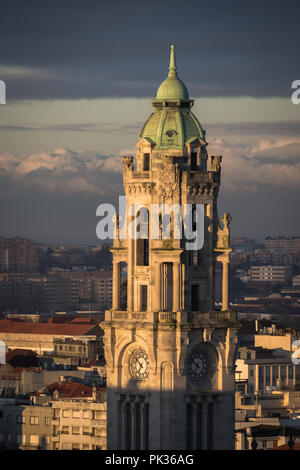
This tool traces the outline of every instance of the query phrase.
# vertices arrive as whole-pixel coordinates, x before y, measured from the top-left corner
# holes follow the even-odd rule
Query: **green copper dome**
[[[175,47],[173,44],[171,47],[170,64],[168,77],[161,84],[158,89],[156,99],[161,100],[189,100],[189,96],[188,91],[186,87],[182,81],[177,77],[176,69],[175,56]]]
[[[169,75],[165,81],[161,84],[157,92],[156,100],[151,101],[154,107],[154,111],[146,122],[140,134],[140,138],[150,139],[155,145],[155,149],[173,149],[182,150],[186,148],[186,144],[198,138],[205,140],[205,132],[195,116],[190,109],[193,104],[193,100],[190,100],[187,88],[178,78],[176,74],[175,55],[175,49],[173,45],[171,47],[171,55],[169,71]]]

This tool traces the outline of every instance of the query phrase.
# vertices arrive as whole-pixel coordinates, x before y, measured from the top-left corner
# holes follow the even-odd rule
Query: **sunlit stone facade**
[[[136,222],[136,227],[150,238],[121,237],[124,232],[124,221],[117,218],[113,254],[113,309],[106,311],[105,320],[101,325],[104,329],[105,356],[107,363],[107,392],[108,398],[107,449],[234,449],[234,375],[233,368],[238,326],[235,313],[229,309],[228,294],[229,232],[230,215],[225,213],[220,226],[217,211],[217,199],[220,183],[222,157],[213,155],[208,163],[205,133],[191,109],[193,103],[184,84],[177,77],[174,46],[172,46],[169,75],[159,88],[156,99],[152,103],[155,110],[143,127],[137,144],[136,163],[133,157],[123,157],[123,180],[127,203],[127,228]],[[191,250],[184,229],[182,238],[175,238],[175,214],[170,215],[169,234],[163,231],[163,209],[154,222],[153,204],[180,205],[185,217],[186,204],[191,206],[192,224],[199,234],[203,230],[204,246]],[[223,264],[223,309],[216,312],[214,298],[215,266],[217,261]],[[127,266],[127,306],[120,297],[122,263]],[[204,227],[197,218],[197,203],[204,209]],[[130,207],[135,204],[143,206],[136,214],[130,212]],[[155,222],[158,236],[151,237]]]

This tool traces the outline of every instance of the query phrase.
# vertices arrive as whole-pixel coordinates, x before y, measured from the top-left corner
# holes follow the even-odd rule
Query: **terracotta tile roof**
[[[288,444],[283,444],[285,445],[278,446],[273,448],[272,450],[290,450]],[[294,450],[300,450],[300,443],[298,442],[294,443],[293,451]]]
[[[51,384],[46,387],[52,396],[55,390],[57,390],[60,396],[63,397],[67,398],[78,397],[91,397],[92,395],[92,388],[80,383],[69,381],[67,382],[62,382],[64,383],[56,382],[52,384]]]
[[[29,334],[33,334],[38,335],[42,334],[53,335],[79,335],[94,334],[101,335],[103,332],[97,322],[86,321],[76,322],[71,321],[71,322],[62,323],[48,322],[46,323],[14,321],[15,320],[2,319],[0,322],[0,333]]]
[[[47,386],[46,388],[50,393],[51,396],[53,396],[54,391],[57,390],[61,398],[89,397],[92,397],[92,387],[89,387],[81,383],[75,382],[70,380],[65,382],[56,382]],[[106,390],[102,386],[101,388],[97,387],[97,394],[99,397],[99,392]]]

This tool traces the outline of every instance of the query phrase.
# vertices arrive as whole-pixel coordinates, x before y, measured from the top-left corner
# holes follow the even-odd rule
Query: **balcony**
[[[187,316],[188,322],[189,322],[195,325],[203,325],[205,326],[210,325],[214,325],[217,321],[218,323],[223,322],[225,326],[229,323],[232,325],[239,325],[237,319],[236,312],[232,310],[223,311],[219,311],[201,312],[194,311],[196,312],[188,312]]]
[[[149,179],[150,175],[150,172],[148,171],[133,171],[132,176],[133,179]]]

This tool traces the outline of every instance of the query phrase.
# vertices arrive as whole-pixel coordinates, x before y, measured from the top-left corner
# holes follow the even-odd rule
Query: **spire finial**
[[[171,77],[175,77],[177,76],[176,71],[175,51],[175,46],[173,45],[171,45],[170,60],[169,72],[168,76]]]

